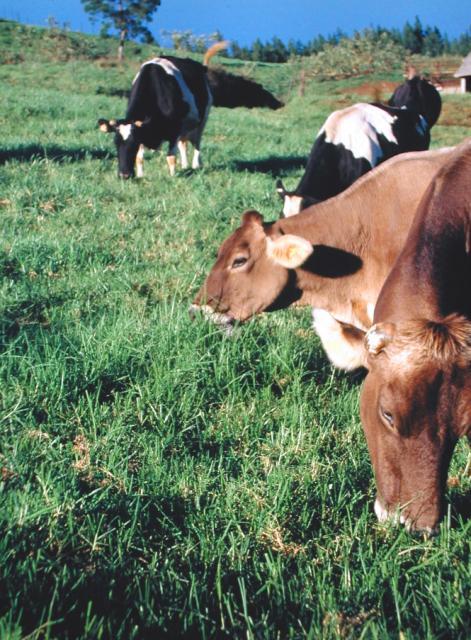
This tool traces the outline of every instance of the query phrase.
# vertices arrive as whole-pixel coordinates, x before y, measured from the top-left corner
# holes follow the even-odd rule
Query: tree
[[[260,39],[261,38],[257,38],[253,44],[252,47],[252,60],[257,61],[263,61],[263,58],[264,46]]]
[[[465,56],[471,51],[471,27],[469,27],[467,31],[460,35],[458,39],[455,40],[454,45],[454,50],[457,54]]]
[[[407,49],[412,53],[418,54],[422,53],[423,46],[424,34],[420,19],[416,16],[414,25],[410,25],[407,21],[403,29],[403,46]]]
[[[441,55],[444,51],[444,41],[439,29],[436,27],[426,27],[424,31],[423,50],[424,54],[431,57],[435,57]]]
[[[118,59],[122,61],[124,49],[124,44],[127,39],[141,36],[145,42],[153,42],[152,34],[145,24],[151,21],[152,15],[160,4],[160,0],[81,0],[84,7],[85,11],[94,17],[101,15],[104,21],[111,25],[119,34],[120,42],[119,40]]]

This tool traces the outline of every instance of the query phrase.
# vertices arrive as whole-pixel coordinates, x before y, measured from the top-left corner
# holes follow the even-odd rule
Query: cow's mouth
[[[192,320],[199,314],[202,314],[208,320],[221,327],[227,335],[231,335],[233,331],[235,323],[235,318],[229,314],[225,313],[221,313],[214,310],[208,305],[203,305],[191,304],[189,308],[189,313]]]
[[[400,525],[404,525],[409,534],[421,534],[425,536],[430,537],[437,535],[438,531],[438,526],[417,526],[414,520],[403,513],[400,512],[400,509],[392,510],[385,508],[379,498],[377,497],[374,506],[375,515],[380,523],[384,523],[388,522],[395,526]]]

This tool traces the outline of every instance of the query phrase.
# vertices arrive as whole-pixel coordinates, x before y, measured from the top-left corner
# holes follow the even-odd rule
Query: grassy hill
[[[168,177],[164,151],[148,154],[142,181],[119,182],[113,140],[96,129],[97,118],[125,115],[125,93],[142,60],[155,54],[155,48],[131,44],[123,67],[113,61],[115,42],[76,34],[63,35],[0,21],[1,92],[0,197],[0,505],[0,638],[9,638],[340,638],[468,638],[470,634],[470,477],[465,472],[468,448],[460,442],[452,464],[448,512],[437,539],[426,540],[377,524],[373,513],[374,481],[358,414],[360,379],[331,369],[312,330],[309,310],[279,312],[255,319],[229,340],[216,328],[188,318],[187,308],[211,264],[219,243],[238,223],[243,210],[256,207],[269,219],[277,218],[280,208],[273,184],[277,174],[294,187],[318,128],[331,110],[367,98],[374,84],[399,82],[401,64],[390,74],[336,81],[309,81],[303,97],[298,95],[298,66],[227,63],[231,70],[256,78],[287,102],[281,111],[213,109],[202,141],[203,171]],[[470,96],[445,96],[443,116],[433,132],[433,147],[454,144],[470,134]]]

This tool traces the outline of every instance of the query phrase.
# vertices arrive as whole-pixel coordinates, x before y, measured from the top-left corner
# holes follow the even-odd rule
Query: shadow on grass
[[[268,156],[270,157],[251,160],[234,160],[229,163],[229,169],[240,172],[246,171],[256,173],[263,173],[270,174],[274,177],[280,176],[280,173],[293,170],[304,169],[306,162],[306,158],[299,156],[290,156],[286,157],[278,156]]]
[[[451,506],[451,526],[454,530],[459,527],[464,523],[467,523],[471,518],[471,490],[465,493],[449,492],[449,499]]]
[[[0,149],[0,166],[11,160],[16,160],[22,162],[28,162],[37,159],[47,159],[56,162],[61,162],[72,161],[77,162],[92,158],[93,159],[99,159],[112,158],[113,156],[109,151],[84,148],[66,148],[55,145],[44,145],[32,144],[30,145],[20,146],[13,149]]]
[[[124,89],[113,87],[108,88],[108,87],[99,86],[96,90],[96,95],[105,95],[111,97],[116,97],[126,99],[128,99],[131,93],[130,89]]]
[[[104,637],[124,638],[131,637],[131,631],[139,627],[139,639],[198,637],[195,627],[188,636],[180,634],[181,618],[177,602],[183,610],[187,593],[173,579],[165,584],[167,588],[161,591],[161,582],[142,572],[142,553],[138,544],[130,544],[120,561],[116,562],[115,555],[108,556],[105,550],[92,554],[88,546],[83,544],[77,535],[88,519],[100,518],[113,530],[136,517],[137,526],[131,534],[135,543],[142,537],[146,540],[146,553],[151,549],[159,555],[168,553],[165,545],[170,540],[175,543],[188,535],[188,521],[194,511],[190,502],[175,494],[164,493],[137,501],[117,490],[107,490],[107,501],[81,508],[74,509],[74,532],[61,547],[51,542],[37,526],[19,528],[9,537],[9,543],[15,551],[15,560],[9,563],[9,580],[0,579],[3,596],[0,603],[0,616],[5,614],[13,603],[29,604],[20,610],[21,624],[25,632],[32,634],[48,610],[53,620],[54,637],[68,639],[98,636],[87,634],[84,629],[91,609],[98,622],[104,620],[113,633]],[[93,480],[88,472],[83,479],[78,478],[77,490],[85,497],[101,487],[99,475]],[[28,558],[34,548],[42,549],[43,557],[48,566],[48,572],[26,569]],[[196,558],[190,565],[174,555],[176,566],[183,572],[202,571]],[[135,603],[159,612],[151,621],[143,617],[142,608]],[[65,523],[60,521],[56,530],[62,538]],[[60,584],[61,598],[54,598],[53,594]],[[165,628],[173,630],[168,636],[163,632]],[[141,590],[146,584],[148,588],[143,596]]]
[[[54,295],[52,294],[39,295],[33,299],[21,300],[2,310],[2,316],[0,319],[0,351],[11,341],[15,340],[21,330],[35,331],[39,329],[48,329],[50,325],[49,315],[53,307],[62,306],[72,295],[62,292]]]

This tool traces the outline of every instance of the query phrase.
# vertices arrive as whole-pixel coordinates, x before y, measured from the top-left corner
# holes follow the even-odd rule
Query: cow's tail
[[[216,55],[220,51],[228,48],[229,44],[229,41],[220,41],[212,45],[206,52],[204,56],[203,63],[207,67],[212,57]]]

